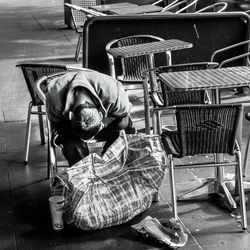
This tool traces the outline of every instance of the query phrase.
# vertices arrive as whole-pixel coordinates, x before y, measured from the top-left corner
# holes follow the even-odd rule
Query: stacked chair
[[[220,67],[235,60],[245,57],[248,59],[249,53],[234,57],[218,62],[215,59],[224,48],[219,51],[216,51],[212,56],[211,62],[199,63],[183,65],[175,65],[160,67],[143,72],[144,80],[143,84],[145,99],[145,122],[146,132],[150,134],[150,118],[152,114],[153,133],[158,133],[161,137],[169,164],[170,168],[169,170],[173,213],[175,218],[178,219],[177,204],[177,195],[175,187],[175,182],[174,169],[194,168],[236,166],[236,176],[235,180],[236,194],[239,194],[240,201],[241,225],[243,230],[247,229],[246,209],[244,191],[243,180],[244,170],[242,170],[241,153],[236,137],[238,128],[241,124],[240,119],[242,115],[243,109],[240,104],[218,104],[220,105],[211,104],[210,100],[204,90],[197,91],[173,92],[168,89],[166,85],[162,83],[158,77],[160,73],[166,72],[181,71]],[[222,154],[227,154],[235,157],[235,160],[226,162],[218,162],[216,157],[210,162],[195,164],[185,164],[178,165],[174,164],[174,158],[182,159],[187,156],[203,155],[203,156],[209,154],[213,155]],[[169,120],[164,117],[169,114],[173,115],[175,123],[174,126],[169,126]],[[150,85],[157,84],[157,91],[151,91]],[[200,186],[190,191],[198,190]],[[152,70],[154,78],[150,77],[150,72],[152,77]],[[240,45],[248,44],[247,41]],[[234,48],[234,45],[228,48]],[[149,105],[151,100],[152,106]],[[190,194],[189,190],[186,194]],[[225,186],[225,183],[220,184]],[[209,182],[203,185],[209,184]]]
[[[205,7],[196,11],[195,13],[213,12],[215,12],[219,13],[225,11],[228,5],[228,3],[226,2],[219,2],[212,4]]]
[[[80,57],[80,53],[82,45],[83,39],[83,26],[88,17],[94,16],[105,15],[105,14],[90,10],[88,7],[96,5],[96,0],[72,0],[71,2],[72,4],[65,3],[65,6],[70,9],[72,21],[75,31],[79,36],[78,35],[78,40],[76,48],[75,56],[75,60],[78,61]]]
[[[247,40],[242,42],[231,45],[217,50],[213,53],[211,57],[211,61],[216,62],[214,61],[219,61],[221,55],[225,55],[228,51],[237,50],[237,49],[247,47],[245,50],[246,52],[242,54],[235,55],[234,57],[224,59],[220,61],[219,67],[224,67],[236,62],[241,64],[248,66],[250,65],[249,55],[250,56],[249,48],[250,40]],[[250,136],[250,132],[247,141],[245,154],[243,166],[243,174],[245,177],[246,173],[248,160],[249,154]],[[245,113],[245,117],[249,122],[250,120],[250,113]],[[243,61],[242,63],[242,59],[244,59]]]
[[[162,12],[169,11],[177,14],[180,13],[194,13],[196,9],[196,7],[198,0],[177,0],[166,6],[160,11]]]

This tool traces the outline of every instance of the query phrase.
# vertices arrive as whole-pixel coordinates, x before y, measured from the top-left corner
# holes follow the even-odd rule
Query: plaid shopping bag
[[[86,230],[98,229],[120,224],[126,222],[145,210],[150,207],[154,196],[157,192],[163,180],[165,167],[162,146],[159,136],[155,135],[147,135],[143,134],[127,135],[122,131],[119,138],[112,144],[102,156],[93,153],[83,159],[59,176],[65,188],[65,219],[66,223],[72,224],[79,228]]]

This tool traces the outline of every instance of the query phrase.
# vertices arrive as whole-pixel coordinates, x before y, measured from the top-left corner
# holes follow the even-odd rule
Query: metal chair
[[[246,146],[244,159],[243,168],[243,176],[246,177],[246,173],[248,160],[249,154],[250,138],[250,129],[248,129],[249,132],[247,141]],[[246,112],[248,113],[245,113],[245,119],[250,122],[250,112]]]
[[[249,50],[250,40],[246,40],[246,41],[241,42],[219,49],[214,52],[213,53],[211,57],[211,62],[217,62],[219,63],[219,67],[226,67],[225,65],[227,65],[227,67],[231,66],[240,66],[244,65],[249,66],[250,64],[250,60],[249,58],[250,54]],[[244,94],[244,88],[240,87],[242,88],[236,88],[236,94]],[[232,55],[228,58],[227,53],[229,53],[229,51]],[[243,49],[243,54],[242,52]]]
[[[196,7],[198,0],[179,0],[176,2],[177,1],[172,2],[175,4],[170,4],[162,9],[161,12],[170,11],[176,13],[176,14],[181,13],[194,13],[196,9]]]
[[[172,206],[174,217],[178,219],[177,204],[177,196],[175,186],[175,182],[174,169],[199,168],[203,167],[234,166],[236,167],[237,181],[240,201],[241,221],[242,230],[247,230],[247,223],[245,199],[243,183],[243,178],[241,162],[241,153],[240,148],[236,140],[236,135],[240,117],[241,117],[243,109],[240,104],[232,104],[224,105],[220,104],[218,105],[184,105],[175,107],[175,112],[177,128],[176,130],[165,130],[161,135],[162,142],[170,163],[169,168],[170,181],[172,201]],[[213,154],[217,154],[219,153],[228,154],[235,157],[235,160],[227,162],[217,162],[214,160],[202,162],[194,164],[174,164],[173,158],[178,158],[180,159],[186,156]]]
[[[143,56],[138,56],[126,58],[119,60],[115,60],[113,56],[107,52],[111,48],[127,46],[146,43],[158,41],[164,41],[164,39],[162,38],[150,35],[135,35],[133,36],[124,37],[117,39],[115,39],[109,42],[106,46],[106,50],[109,62],[110,75],[115,78],[122,82],[126,90],[127,89],[131,89],[142,88],[142,84],[143,80],[142,76],[142,72],[149,69],[149,63],[148,56],[142,55]],[[171,64],[171,53],[167,51],[166,56],[167,64]]]
[[[34,85],[36,80],[43,75],[49,73],[59,72],[66,71],[67,67],[64,65],[49,64],[35,63],[27,63],[23,62],[25,63],[20,63],[16,65],[16,66],[21,68],[26,84],[28,88],[31,99],[31,101],[28,106],[28,110],[26,130],[25,153],[24,161],[25,165],[28,161],[29,153],[30,138],[31,130],[31,115],[38,115],[39,119],[40,134],[41,140],[41,144],[45,144],[45,139],[43,121],[43,116],[45,113],[42,109],[43,104],[38,96],[34,90]],[[34,107],[36,107],[38,111],[34,111]]]
[[[160,73],[167,72],[187,71],[192,70],[213,68],[217,67],[219,63],[203,62],[195,63],[180,64],[168,66],[163,66],[148,70],[144,71],[143,74],[144,106],[145,104],[145,123],[146,133],[150,133],[150,112],[151,108],[162,107],[170,107],[174,105],[189,104],[201,104],[210,103],[209,97],[206,91],[203,90],[199,91],[192,91],[178,92],[170,91],[165,84],[164,84],[159,80],[158,76]],[[154,133],[161,130],[158,126],[160,125],[159,118],[159,114],[153,113],[152,120],[153,127]],[[150,87],[152,85],[156,86],[156,91],[151,90]],[[153,102],[150,108],[150,99]],[[151,81],[151,84],[148,83]]]
[[[217,2],[219,3],[215,3],[207,6],[195,12],[196,13],[211,12],[215,12],[219,13],[224,11],[227,8],[228,4],[227,2]]]
[[[75,60],[78,61],[80,57],[80,53],[82,45],[83,39],[83,26],[88,17],[88,13],[84,12],[85,8],[96,5],[96,0],[71,0],[71,4],[65,3],[65,6],[69,8],[71,13],[71,17],[75,32],[79,35],[78,38],[75,55]]]
[[[56,176],[58,172],[58,168],[56,154],[56,148],[61,148],[56,144],[55,140],[56,142],[57,135],[53,133],[53,129],[50,120],[47,118],[46,120],[48,131],[48,144],[47,165],[47,175],[51,180],[51,186],[53,183],[53,177],[55,177]],[[50,82],[54,79],[59,77],[66,73],[67,72],[58,72],[60,73],[50,74],[45,74],[38,79],[35,84],[35,91],[38,96],[45,107],[45,115],[46,113],[46,97],[47,87]],[[100,146],[99,144],[103,144],[103,142],[97,142],[97,140],[93,139],[88,142],[90,152],[97,151]],[[90,71],[90,69],[82,68],[72,68],[73,71]]]
[[[31,101],[28,106],[28,110],[26,130],[25,153],[24,161],[25,165],[28,161],[29,153],[30,138],[31,130],[31,115],[38,115],[39,119],[40,135],[42,144],[45,144],[45,139],[43,121],[43,116],[46,113],[42,109],[43,103],[40,98],[35,91],[35,82],[42,76],[48,74],[59,72],[63,72],[69,70],[78,70],[79,68],[62,65],[56,64],[37,63],[33,62],[25,62],[15,65],[18,67],[20,67],[23,73],[26,84],[28,88],[31,99]],[[38,111],[34,111],[34,107],[36,107]]]

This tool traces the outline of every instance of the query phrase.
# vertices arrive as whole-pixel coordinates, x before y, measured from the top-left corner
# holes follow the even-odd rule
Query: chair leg
[[[79,34],[77,45],[76,50],[75,56],[75,60],[78,61],[80,57],[80,53],[82,45],[83,39],[83,38],[82,34]]]
[[[48,146],[47,151],[48,149],[47,156],[47,178],[50,179],[52,177],[54,177],[58,174],[57,171],[56,152],[56,149],[52,146],[50,141],[48,141]]]
[[[172,55],[170,51],[168,51],[167,53],[166,51],[167,65],[172,65]]]
[[[156,111],[158,112],[153,112],[152,117],[153,130],[153,134],[161,134],[162,132],[161,121],[160,112]]]
[[[144,104],[144,109],[145,107],[144,111],[145,113],[144,112],[145,120],[145,132],[146,134],[150,134],[150,111],[149,98],[148,83],[148,79],[145,75],[145,78],[143,80],[143,88]]]
[[[174,164],[172,155],[170,155],[169,158],[170,163],[169,172],[170,181],[171,191],[172,206],[173,216],[177,221],[178,218],[177,205],[177,201],[175,185],[174,172]]]
[[[44,127],[43,120],[43,116],[42,114],[38,114],[39,124],[40,132],[41,144],[45,144],[46,143],[45,140]],[[39,106],[37,106],[38,113],[41,113],[42,112],[42,108],[39,104]]]
[[[33,105],[31,101],[28,106],[28,112],[27,119],[26,130],[25,147],[25,157],[24,162],[26,165],[28,161],[29,151],[30,140],[31,126],[31,114]]]
[[[238,163],[237,168],[238,166],[238,171],[236,171],[238,175],[237,177],[238,181],[238,185],[240,200],[241,218],[242,229],[245,230],[247,229],[247,218],[246,209],[245,196],[244,189],[243,174],[241,162],[241,152],[237,150],[236,155],[238,159]]]
[[[243,174],[244,178],[246,176],[246,172],[248,160],[249,154],[250,137],[250,134],[249,134],[246,145],[245,155],[244,159],[243,168]],[[250,129],[249,130],[250,132]]]

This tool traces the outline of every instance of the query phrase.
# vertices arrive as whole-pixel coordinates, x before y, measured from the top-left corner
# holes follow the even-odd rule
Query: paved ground
[[[122,226],[95,232],[81,232],[68,229],[57,234],[50,229],[50,222],[47,199],[49,194],[48,181],[43,179],[46,175],[46,147],[39,144],[37,117],[33,117],[32,135],[29,164],[25,166],[23,162],[23,154],[27,107],[30,98],[20,69],[15,67],[18,61],[25,60],[38,60],[68,64],[76,64],[74,60],[75,47],[77,40],[77,36],[74,31],[67,28],[64,23],[63,0],[0,0],[0,106],[0,209],[1,213],[0,228],[0,249],[124,249],[128,248],[135,249],[163,249],[163,247],[153,243],[145,242],[135,236],[130,232],[129,223]],[[240,233],[237,220],[218,206],[206,200],[179,204],[180,217],[184,224],[189,235],[189,241],[183,249],[249,249],[250,243],[250,236],[248,232]],[[169,188],[167,178],[161,189],[161,201],[153,205],[148,212],[151,215],[161,218],[168,215]],[[179,189],[201,181],[203,171],[190,172],[185,171],[177,174]],[[243,126],[243,154],[248,132],[245,120]],[[234,99],[234,101],[248,102],[249,96]],[[248,224],[250,225],[249,203],[248,205]],[[140,217],[131,222],[139,221]]]

